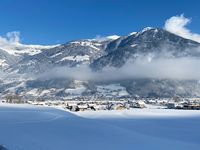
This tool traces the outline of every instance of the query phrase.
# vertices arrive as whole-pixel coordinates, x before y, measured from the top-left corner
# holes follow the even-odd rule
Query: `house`
[[[174,109],[176,105],[174,104],[176,103],[170,102],[168,103],[167,104],[167,108],[170,109]]]
[[[5,99],[1,99],[0,102],[1,103],[6,103],[6,100]]]
[[[80,111],[84,111],[88,109],[89,108],[87,104],[81,104],[83,105],[78,105],[79,112]]]
[[[119,103],[114,103],[116,104],[112,104],[109,106],[109,110],[122,110],[127,108],[123,105],[125,104]]]
[[[136,108],[145,108],[146,106],[145,107],[145,102],[141,100],[137,101],[136,101],[133,107]]]
[[[108,106],[104,104],[98,104],[100,105],[96,105],[92,106],[96,109],[94,110],[107,110],[108,108]]]
[[[200,110],[200,104],[190,103],[186,104],[184,104],[183,108],[186,109],[199,110]]]

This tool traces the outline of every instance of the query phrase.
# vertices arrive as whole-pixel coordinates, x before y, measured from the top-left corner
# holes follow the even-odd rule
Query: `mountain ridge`
[[[23,54],[20,58],[17,56],[11,56],[17,59],[16,61],[1,69],[6,73],[7,78],[0,77],[1,82],[0,89],[2,96],[12,92],[24,96],[32,97],[61,98],[68,98],[84,96],[111,97],[131,96],[150,97],[171,97],[177,95],[188,97],[196,97],[200,96],[200,86],[198,81],[192,80],[183,81],[166,79],[139,79],[135,78],[131,79],[123,79],[104,81],[95,81],[91,76],[91,80],[83,81],[78,81],[72,78],[67,78],[70,72],[64,72],[66,68],[78,68],[83,65],[88,66],[92,73],[88,74],[89,75],[100,72],[106,68],[122,68],[131,59],[133,64],[139,59],[144,57],[151,61],[160,58],[183,58],[187,57],[196,58],[200,58],[200,50],[199,52],[200,43],[178,36],[163,29],[157,28],[150,28],[149,27],[138,32],[132,33],[126,36],[114,36],[110,38],[74,40],[57,46],[41,50],[35,54]],[[63,71],[65,74],[61,78],[43,79],[35,78],[40,74],[45,72],[50,75],[49,71],[58,74]],[[53,68],[62,68],[56,72]],[[84,74],[84,72],[77,72]]]

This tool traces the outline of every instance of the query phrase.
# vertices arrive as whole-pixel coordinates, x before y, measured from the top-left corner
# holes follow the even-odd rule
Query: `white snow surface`
[[[199,140],[200,138],[200,111],[168,110],[160,109],[137,109],[122,111],[98,111],[94,112],[92,111],[73,113],[52,108],[27,105],[22,105],[0,104],[0,144],[11,150],[71,150],[69,149],[78,150],[82,149],[85,150],[131,150],[135,149],[138,150],[199,150],[200,144]]]
[[[10,54],[17,56],[19,56],[26,53],[26,54],[33,55],[40,53],[42,49],[46,49],[53,48],[57,46],[59,46],[59,44],[57,45],[29,45],[18,43],[12,43],[8,44],[3,44],[1,45],[0,43],[0,48],[4,50]]]
[[[9,66],[6,61],[5,59],[0,59],[0,67],[5,67]]]
[[[124,110],[119,111],[117,110],[108,110],[94,111],[90,111],[76,112],[75,114],[81,117],[88,118],[109,118],[107,119],[114,118],[124,118],[128,119],[133,118],[131,119],[138,118],[142,118],[146,119],[153,118],[178,118],[193,117],[195,116],[200,117],[200,111],[196,110],[184,110],[166,109],[158,109],[154,108],[140,109],[134,108],[136,109]]]
[[[132,32],[128,35],[131,36],[137,34],[137,32]]]
[[[87,39],[93,41],[97,41],[101,42],[111,40],[116,40],[120,38],[122,36],[114,35],[109,35],[111,36],[106,36],[100,37],[102,36],[97,36],[96,38],[92,39]]]
[[[74,41],[70,43],[78,44],[82,46],[88,46],[96,50],[101,50],[96,46],[100,46],[99,43],[94,43],[89,40],[90,41]]]
[[[108,36],[105,38],[115,40],[121,37],[117,35],[110,35],[112,36]]]
[[[85,61],[89,61],[90,60],[90,56],[88,55],[84,55],[82,56],[79,55],[75,56],[68,56],[61,59],[60,61],[67,61],[65,60],[73,61],[78,61],[76,62]]]

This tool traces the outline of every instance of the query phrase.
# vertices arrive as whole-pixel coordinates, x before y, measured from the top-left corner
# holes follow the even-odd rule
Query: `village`
[[[47,100],[40,98],[31,100],[27,100],[23,99],[19,96],[14,95],[10,95],[0,99],[0,103],[8,103],[23,104],[27,104],[45,106],[61,108],[67,110],[76,112],[79,111],[84,111],[89,110],[93,111],[104,110],[121,110],[138,108],[143,109],[143,108],[158,109],[174,109],[193,110],[200,110],[200,98],[181,98],[177,96],[172,98],[136,98],[131,97],[115,98],[116,99],[110,98],[106,98],[78,97],[65,100]]]

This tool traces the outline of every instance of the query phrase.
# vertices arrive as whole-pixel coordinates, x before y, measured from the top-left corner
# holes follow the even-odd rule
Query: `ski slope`
[[[92,112],[92,111],[73,113],[68,112],[48,107],[43,107],[27,105],[18,105],[0,104],[0,144],[10,150],[71,150],[69,149],[78,150],[135,150],[178,150],[176,149],[185,150],[199,150],[200,144],[200,111],[167,110],[161,109],[137,109],[122,111],[102,111]]]

